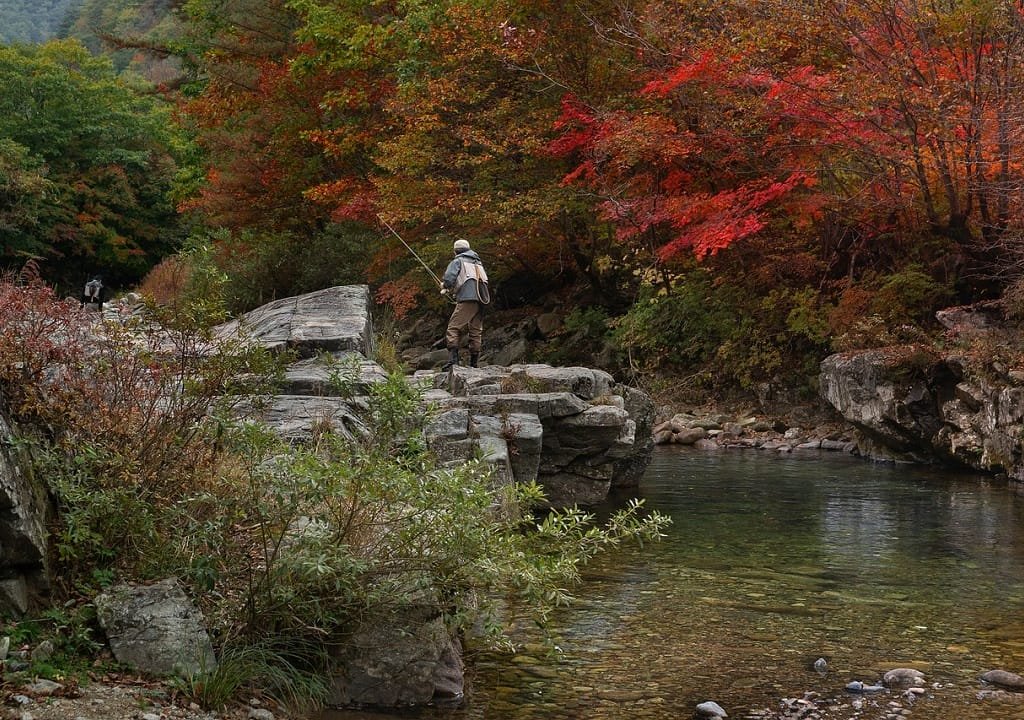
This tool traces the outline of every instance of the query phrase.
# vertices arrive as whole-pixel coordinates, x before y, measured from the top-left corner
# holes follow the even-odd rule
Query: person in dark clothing
[[[490,301],[487,275],[479,255],[471,249],[468,241],[460,238],[454,244],[455,257],[448,266],[442,278],[441,294],[450,294],[457,303],[448,324],[445,339],[450,358],[441,369],[446,370],[459,364],[459,348],[464,335],[468,335],[469,363],[470,367],[477,367],[482,344],[483,326],[483,309]]]
[[[98,274],[86,282],[83,292],[81,303],[84,306],[88,304],[96,304],[99,311],[102,311],[105,295],[105,289],[101,278]]]

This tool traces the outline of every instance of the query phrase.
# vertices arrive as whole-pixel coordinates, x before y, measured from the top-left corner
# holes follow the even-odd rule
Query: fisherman
[[[448,323],[445,338],[449,356],[443,370],[459,365],[459,350],[462,337],[468,333],[469,363],[470,367],[477,367],[482,344],[483,322],[483,308],[490,303],[490,298],[487,275],[480,258],[465,239],[459,238],[454,243],[455,257],[448,266],[443,276],[441,294],[452,296],[457,303]]]

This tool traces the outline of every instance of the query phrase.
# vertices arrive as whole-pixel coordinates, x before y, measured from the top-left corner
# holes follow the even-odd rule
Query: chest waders
[[[458,301],[450,319],[446,333],[446,342],[449,355],[447,362],[442,367],[443,372],[459,364],[459,347],[462,335],[467,332],[469,336],[469,367],[477,367],[482,343],[482,334],[483,324],[482,319],[484,306],[490,303],[487,273],[481,264],[464,258],[461,263],[455,285],[454,294],[456,298],[469,279],[474,281],[475,298]]]

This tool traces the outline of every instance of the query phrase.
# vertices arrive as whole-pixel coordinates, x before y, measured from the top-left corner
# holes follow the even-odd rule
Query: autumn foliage
[[[795,2],[604,1],[580,5],[537,0],[369,2],[362,0],[193,0],[183,6],[184,32],[164,49],[180,53],[186,71],[174,120],[196,141],[173,194],[183,222],[217,245],[215,254],[232,280],[234,309],[334,282],[364,280],[399,317],[420,308],[442,311],[430,278],[379,221],[387,220],[431,267],[444,268],[454,237],[469,237],[487,260],[500,304],[531,302],[545,293],[599,306],[613,318],[638,309],[640,298],[674,295],[696,269],[748,299],[731,310],[754,317],[773,292],[802,299],[792,311],[827,318],[848,298],[875,294],[892,279],[922,275],[943,291],[919,296],[963,302],[996,296],[1024,270],[1021,149],[1024,16],[1010,0]],[[109,161],[114,149],[81,166],[82,184],[58,219],[46,205],[57,160],[31,155],[28,134],[12,143],[0,138],[0,170],[6,179],[0,219],[19,242],[9,253],[49,250],[56,256],[88,256],[90,242],[130,259],[162,239],[133,192],[145,167]],[[824,353],[830,341],[821,338],[799,352]],[[914,308],[914,318],[929,318],[933,307]],[[35,232],[45,219],[49,236]]]

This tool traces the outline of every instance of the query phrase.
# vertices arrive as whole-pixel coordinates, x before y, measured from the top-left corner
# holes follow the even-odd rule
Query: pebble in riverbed
[[[848,428],[840,429],[821,427],[809,430],[782,426],[752,417],[731,418],[718,414],[712,417],[685,412],[672,413],[666,408],[659,413],[659,419],[652,431],[654,442],[658,444],[676,444],[711,450],[726,447],[748,447],[783,453],[806,450],[826,450],[850,453],[856,452],[856,445]]]

